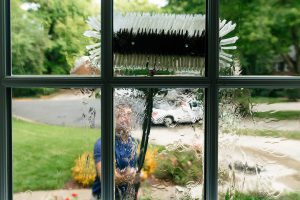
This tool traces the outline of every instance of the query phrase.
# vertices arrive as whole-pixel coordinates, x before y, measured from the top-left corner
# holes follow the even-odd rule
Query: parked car
[[[203,119],[203,106],[199,101],[193,100],[192,101],[186,102],[182,102],[180,106],[174,107],[169,107],[167,106],[163,109],[162,107],[158,108],[153,107],[152,118],[152,123],[155,124],[163,124],[168,127],[173,127],[178,123],[194,123],[198,121]]]

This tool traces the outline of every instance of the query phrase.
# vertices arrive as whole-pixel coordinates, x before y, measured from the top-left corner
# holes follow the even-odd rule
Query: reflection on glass
[[[242,75],[278,75],[283,76],[287,75],[292,76],[298,76],[300,73],[300,67],[299,63],[300,56],[299,41],[300,37],[299,24],[298,18],[299,20],[300,7],[298,2],[294,1],[267,1],[269,2],[257,1],[221,0],[220,13],[222,19],[230,20],[237,24],[237,28],[234,34],[238,36],[237,49],[233,55],[234,64],[233,68]],[[223,75],[238,75],[238,73],[232,73],[220,67],[220,73]]]
[[[168,199],[202,199],[203,173],[203,129],[202,125],[203,121],[203,89],[158,89],[154,88],[140,89],[127,89],[123,88],[114,90],[115,142],[115,157],[116,161],[115,170],[115,193],[116,199],[124,198],[127,199],[159,199],[163,200]]]
[[[78,199],[90,199],[92,191],[91,187],[95,179],[96,175],[95,165],[93,157],[93,149],[95,142],[100,136],[100,110],[99,89],[63,89],[37,88],[27,89],[13,88],[12,112],[13,116],[12,130],[13,156],[13,178],[14,200],[25,200],[67,199],[73,199],[77,196]],[[78,189],[88,188],[85,190],[78,190]]]
[[[220,91],[220,105],[219,156],[219,199],[268,199],[272,200],[279,199],[300,199],[300,181],[299,177],[300,171],[300,153],[299,149],[300,141],[299,123],[300,115],[300,108],[299,104],[300,94],[300,89],[225,89]]]
[[[98,75],[100,70],[92,65],[87,56],[89,56],[86,50],[86,46],[91,45],[94,41],[82,35],[88,28],[86,21],[89,16],[99,15],[100,5],[100,1],[88,0],[41,0],[37,1],[35,0],[29,1],[11,0],[11,21],[12,43],[12,74],[17,75]]]

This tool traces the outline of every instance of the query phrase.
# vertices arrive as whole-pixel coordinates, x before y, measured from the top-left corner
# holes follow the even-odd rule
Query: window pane
[[[153,199],[157,200],[176,199],[202,199],[203,181],[203,164],[204,160],[203,156],[204,136],[203,126],[204,110],[203,98],[204,94],[204,89],[158,89],[154,88],[146,89],[123,89],[114,89],[115,143],[115,157],[116,161],[115,176],[115,194],[116,198],[121,197],[127,199],[134,199],[135,195],[140,199]],[[147,131],[147,127],[151,128],[149,132]],[[151,113],[151,105],[153,105],[153,109]],[[149,136],[147,141],[148,132]]]
[[[91,61],[89,55],[88,48],[95,43],[93,37],[99,38],[99,33],[89,31],[90,25],[89,17],[100,15],[100,1],[88,0],[35,0],[29,1],[13,0],[11,3],[11,20],[12,42],[12,74],[17,75],[94,75],[100,76],[100,67]],[[100,61],[99,55],[96,60]],[[96,48],[100,48],[99,44]]]
[[[220,74],[225,75],[275,75],[286,76],[284,75],[297,76],[300,74],[300,50],[299,46],[300,32],[299,28],[300,6],[299,2],[295,1],[278,1],[272,0],[267,2],[261,1],[221,0],[221,19],[231,20],[234,23],[236,23],[236,30],[229,34],[232,36],[237,36],[237,50],[221,47],[233,56],[221,52],[221,61],[230,61],[231,70],[226,69],[224,66],[220,65]],[[229,41],[221,41],[221,45],[225,43]]]
[[[205,0],[193,1],[182,0],[184,1],[133,0],[127,1],[118,0],[114,2],[114,34],[113,39],[114,61],[114,76],[204,76],[205,60]]]
[[[299,149],[300,141],[300,104],[300,89],[269,89],[257,88],[255,89],[226,89],[220,90],[220,102],[219,162],[219,199],[264,199],[273,200],[300,199],[300,181],[299,177],[300,171],[300,153]]]
[[[62,89],[38,88],[26,89],[14,88],[13,93],[12,110],[13,116],[12,125],[13,129],[12,133],[13,141],[13,178],[14,200],[26,199],[30,200],[53,199],[71,199],[77,195],[79,199],[90,199],[92,192],[92,186],[96,177],[95,162],[98,158],[94,157],[94,146],[100,136],[100,101],[99,97],[100,93],[100,89]],[[34,94],[42,91],[44,95],[38,96]]]

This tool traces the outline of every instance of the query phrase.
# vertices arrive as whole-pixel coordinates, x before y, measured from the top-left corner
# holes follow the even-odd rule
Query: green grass
[[[274,112],[272,111],[268,111],[266,112],[254,112],[253,115],[254,117],[259,118],[271,119],[282,120],[299,120],[300,118],[300,111],[278,111]]]
[[[78,128],[57,126],[26,122],[21,120],[13,119],[13,172],[14,192],[17,192],[29,190],[41,190],[58,189],[62,188],[67,181],[71,179],[71,169],[74,164],[74,160],[85,151],[93,151],[93,146],[100,133],[99,129]]]
[[[264,194],[254,193],[254,192],[246,194],[247,193],[243,193],[237,192],[232,196],[228,195],[228,193],[224,195],[223,196],[222,194],[220,199],[229,200],[300,200],[300,193],[286,193],[280,194],[280,196],[279,197],[271,196]]]
[[[287,194],[284,194],[279,197],[278,200],[300,200],[300,193],[291,193]]]
[[[250,97],[250,99],[249,99],[251,103],[260,104],[264,103],[268,104],[281,103],[286,102],[290,102],[292,101],[286,98],[280,97],[274,98],[276,97]]]
[[[298,131],[290,131],[272,130],[264,130],[246,129],[238,129],[237,132],[237,134],[242,135],[257,136],[274,137],[280,137],[290,139],[300,140],[300,130]]]

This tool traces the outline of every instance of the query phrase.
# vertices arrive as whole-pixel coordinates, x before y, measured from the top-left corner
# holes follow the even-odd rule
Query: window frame
[[[102,44],[101,77],[79,77],[57,76],[11,76],[11,41],[10,18],[10,0],[1,0],[0,5],[0,79],[0,155],[0,199],[7,200],[13,200],[12,163],[12,112],[11,105],[12,99],[11,88],[17,87],[22,88],[40,87],[63,88],[69,87],[76,88],[101,88],[101,103],[102,107],[101,114],[102,150],[103,154],[102,159],[102,199],[114,199],[114,143],[113,124],[113,88],[122,87],[133,87],[184,88],[205,88],[205,130],[204,163],[204,199],[211,200],[217,200],[218,194],[218,94],[219,88],[300,88],[300,77],[278,76],[249,76],[231,77],[219,76],[219,10],[220,2],[217,0],[206,0],[206,27],[207,33],[206,42],[207,48],[206,52],[205,77],[113,77],[113,53],[111,44],[113,32],[113,0],[101,0],[101,38]]]

